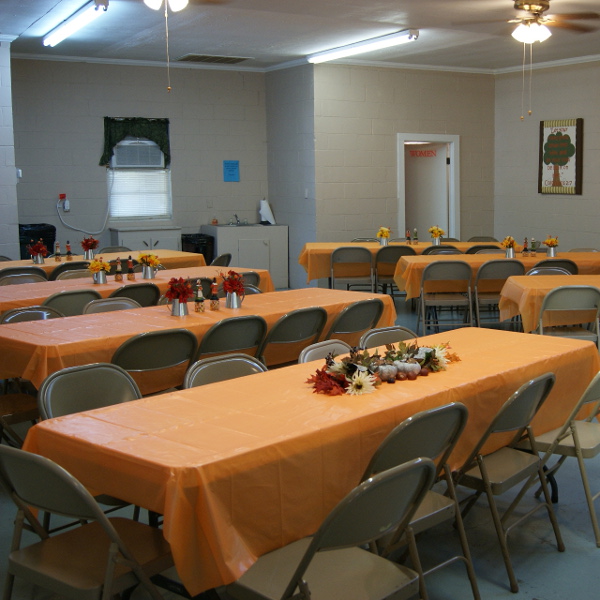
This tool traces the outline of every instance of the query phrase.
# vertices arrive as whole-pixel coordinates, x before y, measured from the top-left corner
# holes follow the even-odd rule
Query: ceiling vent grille
[[[222,64],[236,64],[251,59],[248,57],[239,57],[225,56],[209,55],[187,54],[175,59],[179,62],[201,63]]]

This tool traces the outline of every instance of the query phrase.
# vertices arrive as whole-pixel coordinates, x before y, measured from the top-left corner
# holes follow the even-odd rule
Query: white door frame
[[[405,171],[404,144],[411,141],[435,143],[448,143],[450,164],[449,175],[449,227],[448,236],[460,239],[460,146],[460,135],[432,134],[397,133],[397,175],[398,237],[402,237],[406,229],[405,218]]]

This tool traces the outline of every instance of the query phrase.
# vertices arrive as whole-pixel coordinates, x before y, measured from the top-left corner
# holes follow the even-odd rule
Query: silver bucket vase
[[[241,308],[243,299],[237,292],[228,292],[226,296],[226,305],[225,303],[226,308],[236,309]]]
[[[515,252],[514,247],[510,247],[512,248],[506,248],[505,251],[505,256],[508,260],[509,259],[515,258]]]
[[[557,255],[557,248],[556,246],[552,246],[547,248],[547,256],[550,257],[556,257]]]
[[[107,275],[105,270],[101,270],[96,273],[93,274],[93,278],[94,284],[106,284],[107,282]]]
[[[94,250],[90,249],[91,250],[84,250],[84,260],[93,260],[94,256]]]
[[[389,243],[389,238],[385,237],[380,237],[379,240],[379,244],[382,246],[387,246]]]
[[[44,264],[44,258],[42,254],[32,255],[32,260],[34,264]]]
[[[436,237],[432,238],[432,245],[436,246],[440,246],[442,241],[442,238],[440,237]]]
[[[143,265],[142,268],[142,279],[154,279],[155,277],[155,270],[152,266],[148,265]]]
[[[171,312],[172,316],[179,316],[179,317],[188,315],[188,310],[187,301],[181,301],[175,298],[172,302]]]

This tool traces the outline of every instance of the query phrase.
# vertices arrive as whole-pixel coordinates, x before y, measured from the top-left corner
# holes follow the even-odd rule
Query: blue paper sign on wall
[[[223,178],[224,182],[240,182],[239,160],[223,160]]]

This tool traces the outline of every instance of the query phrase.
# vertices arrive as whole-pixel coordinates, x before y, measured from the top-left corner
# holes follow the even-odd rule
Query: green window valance
[[[104,117],[104,150],[99,163],[102,166],[108,166],[113,155],[113,147],[128,136],[140,138],[146,138],[156,143],[164,154],[165,162],[165,166],[169,166],[171,159],[169,137],[169,120],[156,118],[118,118]]]

